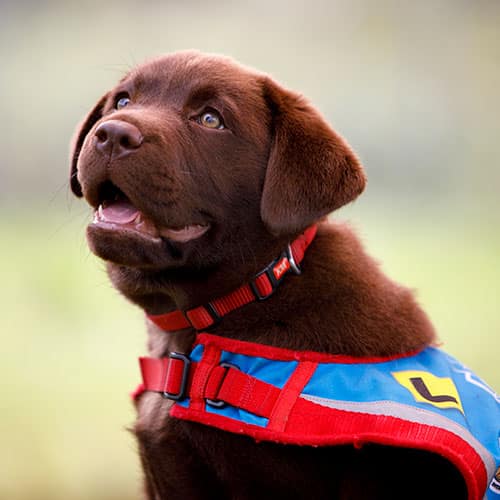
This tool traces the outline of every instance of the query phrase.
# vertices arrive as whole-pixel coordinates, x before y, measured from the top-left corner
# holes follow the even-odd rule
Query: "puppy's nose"
[[[131,153],[139,148],[143,141],[143,136],[137,127],[127,122],[119,120],[109,120],[102,123],[97,127],[95,132],[96,140],[95,146],[97,150],[106,155],[110,156],[111,161]]]

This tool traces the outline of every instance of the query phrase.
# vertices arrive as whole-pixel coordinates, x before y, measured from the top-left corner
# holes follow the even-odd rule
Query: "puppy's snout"
[[[102,153],[109,156],[111,160],[117,159],[133,152],[139,148],[143,141],[143,137],[139,129],[133,125],[127,122],[119,120],[109,120],[102,123],[96,128],[95,135],[96,139],[95,144],[96,149]]]

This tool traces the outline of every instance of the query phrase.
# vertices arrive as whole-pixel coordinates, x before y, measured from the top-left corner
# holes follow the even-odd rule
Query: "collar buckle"
[[[288,244],[286,249],[284,253],[287,257],[290,264],[290,268],[292,272],[296,275],[300,275],[302,272],[300,267],[297,262],[296,262],[292,252],[292,249],[290,244]]]
[[[189,325],[193,327],[195,330],[199,331],[217,326],[222,321],[222,317],[217,310],[215,305],[211,301],[194,309],[182,312]]]
[[[274,294],[274,293],[286,275],[290,273],[297,275],[301,275],[301,270],[294,258],[290,244],[289,244],[279,257],[270,263],[265,269],[260,272],[250,281],[249,285],[257,301],[261,301],[265,300]],[[262,277],[267,277],[267,282],[263,285],[270,285],[270,290],[266,293],[262,293],[257,284],[258,282],[262,282],[266,279]]]

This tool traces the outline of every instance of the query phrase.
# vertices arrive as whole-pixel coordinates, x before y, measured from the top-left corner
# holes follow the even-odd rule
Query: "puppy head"
[[[363,190],[365,179],[362,168],[351,149],[328,125],[316,110],[299,95],[283,88],[266,75],[241,66],[227,58],[191,52],[183,52],[156,59],[136,68],[100,100],[77,130],[71,153],[71,187],[75,195],[84,197],[95,210],[95,217],[87,231],[90,248],[102,258],[121,267],[152,270],[199,269],[213,268],[224,262],[236,266],[266,258],[310,224],[353,199]]]

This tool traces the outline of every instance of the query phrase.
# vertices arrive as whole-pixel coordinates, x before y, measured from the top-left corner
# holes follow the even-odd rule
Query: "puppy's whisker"
[[[66,189],[66,193],[70,192],[69,191],[69,185],[70,185],[69,181],[62,182],[55,190],[50,198],[48,202],[49,206],[53,204],[63,189]],[[72,178],[74,174],[70,177]]]
[[[200,174],[192,171],[184,170],[179,170],[179,173],[185,174],[192,177],[197,177],[201,178],[203,176]]]
[[[112,64],[107,64],[105,65],[100,67],[100,69],[105,71],[110,72],[121,75],[128,73],[133,68],[131,67],[134,67],[127,63],[116,63]]]

